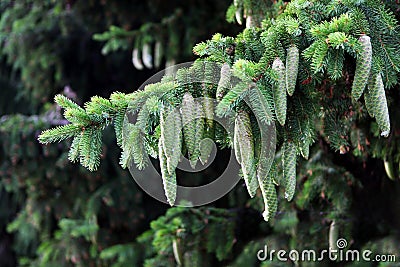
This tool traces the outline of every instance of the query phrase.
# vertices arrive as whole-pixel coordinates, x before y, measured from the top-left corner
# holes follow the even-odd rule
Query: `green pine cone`
[[[181,155],[182,141],[182,131],[181,129],[182,125],[181,118],[179,112],[170,108],[164,107],[161,112],[160,117],[160,130],[161,134],[160,139],[162,142],[163,148],[167,161],[168,170],[171,174],[175,172],[175,169],[178,164]]]
[[[195,137],[195,147],[194,152],[190,158],[190,163],[192,168],[195,168],[196,165],[200,155],[200,144],[203,137],[205,125],[204,119],[205,115],[204,114],[204,110],[201,103],[197,102],[196,101],[195,110],[196,113],[195,118],[195,130],[196,128]]]
[[[200,162],[204,165],[207,163],[210,156],[213,150],[214,144],[213,139],[214,141],[215,135],[215,129],[211,129],[209,128],[204,130],[203,137],[204,139],[201,140],[199,147],[200,153],[199,158]]]
[[[366,109],[369,115],[369,116],[374,117],[375,117],[372,104],[371,93],[369,91],[368,86],[364,93],[364,100]]]
[[[292,96],[295,90],[296,83],[297,79],[299,62],[299,50],[294,44],[287,49],[286,68],[286,88],[289,95]]]
[[[308,142],[301,142],[300,147],[300,152],[304,159],[308,160],[309,156],[309,154],[310,146]]]
[[[372,109],[379,127],[381,131],[381,136],[387,137],[390,132],[390,121],[387,103],[384,86],[381,75],[381,74],[371,75],[371,76],[368,82],[368,90],[370,94],[371,100]]]
[[[371,44],[370,37],[366,35],[362,35],[358,40],[362,47],[362,51],[357,57],[356,67],[355,72],[352,88],[352,96],[356,101],[361,97],[367,84],[370,73],[372,62],[372,48]]]
[[[159,141],[159,154],[160,166],[162,177],[165,194],[168,202],[171,206],[173,206],[175,202],[176,198],[177,185],[175,172],[172,173],[172,174],[168,172],[167,163],[167,158],[165,155],[164,146],[162,138],[160,138]]]
[[[266,99],[266,98],[262,93],[257,87],[255,87],[251,89],[249,98],[251,106],[252,111],[259,121],[268,125],[274,120],[273,114],[271,110],[271,106]]]
[[[237,133],[239,134],[237,140],[239,146],[240,152],[241,166],[246,186],[250,196],[253,197],[255,196],[258,185],[254,155],[254,149],[253,136],[252,132],[250,119],[249,114],[243,111],[239,111],[236,117],[235,122],[235,127],[238,126]]]
[[[285,198],[289,201],[291,201],[294,195],[296,186],[296,148],[293,142],[289,142],[285,143],[283,150],[284,148],[283,163],[284,184],[285,192]]]
[[[275,169],[271,169],[268,175],[262,176],[257,175],[258,177],[258,183],[259,183],[264,202],[265,208],[263,215],[264,220],[267,221],[273,217],[276,213],[278,204],[277,199],[277,194],[275,186],[273,182],[273,178],[276,174],[276,173]]]
[[[181,111],[182,115],[183,131],[184,138],[187,149],[188,149],[189,157],[194,153],[195,147],[196,125],[195,115],[196,109],[196,105],[194,99],[190,93],[185,93],[183,97]]]
[[[163,107],[160,113],[160,138],[162,141],[163,149],[166,155],[171,155],[173,150],[173,146],[175,135],[174,125],[172,124],[167,121],[169,115],[171,111],[171,109],[167,107]]]
[[[210,130],[213,128],[214,118],[214,110],[213,99],[207,96],[205,96],[202,100],[202,104],[205,117],[207,125]]]
[[[206,138],[202,140],[201,141],[199,147],[199,153],[200,151],[199,159],[201,163],[201,164],[205,165],[207,163],[212,151],[213,147],[213,143],[212,139],[208,138],[206,140]]]
[[[272,135],[269,128],[271,124],[273,118],[272,113],[268,104],[264,96],[259,89],[252,89],[250,96],[250,106],[254,114],[257,118],[258,125],[260,133],[259,149],[256,154],[258,162],[257,165],[257,175],[261,177],[265,177],[269,172],[275,156],[275,149],[270,149],[276,146],[276,135]]]
[[[220,73],[220,78],[217,89],[216,94],[216,99],[218,102],[222,100],[226,93],[229,89],[230,82],[231,76],[231,72],[229,64],[225,63],[222,66]]]
[[[171,154],[166,154],[167,158],[167,165],[169,173],[171,174],[175,173],[175,170],[180,160],[182,148],[182,122],[180,114],[178,111],[174,110],[172,114],[170,124],[173,125],[174,129],[173,149]]]
[[[241,156],[239,140],[240,140],[241,136],[242,133],[240,131],[239,120],[236,119],[235,122],[234,132],[233,145],[234,150],[236,159],[237,160],[240,165],[242,161],[242,160]]]
[[[278,122],[283,126],[285,124],[286,116],[287,105],[286,92],[285,71],[285,67],[282,61],[278,58],[276,58],[273,63],[272,68],[276,73],[278,75],[278,79],[274,85],[273,86],[273,92],[275,107],[275,111],[277,118]]]

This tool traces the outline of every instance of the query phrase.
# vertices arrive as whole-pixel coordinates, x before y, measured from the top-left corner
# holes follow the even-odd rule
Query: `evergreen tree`
[[[147,24],[159,28],[163,38],[170,37],[165,29],[170,28],[184,47],[190,47],[190,51],[174,47],[176,60],[183,60],[192,57],[191,47],[211,34],[215,26],[228,33],[228,26],[223,24],[225,10],[229,3],[225,1],[192,1],[203,7],[196,17],[189,18],[182,16],[192,4],[188,2],[184,6],[180,2],[146,1],[123,2],[119,1],[49,1],[0,1],[0,82],[1,86],[0,123],[1,148],[0,153],[0,186],[1,208],[0,240],[2,248],[0,255],[0,266],[19,266],[49,266],[53,265],[108,266],[117,262],[115,258],[100,257],[100,251],[117,243],[126,243],[133,240],[148,227],[149,222],[164,212],[167,206],[156,203],[144,195],[132,181],[129,173],[120,169],[118,165],[118,151],[111,131],[105,130],[102,147],[108,149],[101,154],[103,164],[95,174],[67,163],[74,158],[74,153],[67,153],[67,148],[73,144],[68,142],[49,146],[42,146],[35,141],[42,129],[69,123],[61,117],[61,108],[46,103],[57,91],[74,100],[85,99],[92,94],[107,95],[118,88],[137,87],[158,69],[138,71],[133,70],[130,58],[134,44],[134,39],[125,33],[126,40],[121,39],[131,50],[109,50],[106,57],[101,54],[104,43],[95,40],[94,33],[101,33],[117,26],[131,32]],[[214,19],[200,25],[197,20],[204,20],[204,15],[214,14]],[[143,261],[143,255],[136,253],[130,264]],[[184,24],[195,25],[187,34]],[[164,65],[167,58],[165,51],[161,58]],[[166,16],[174,19],[160,23]],[[142,203],[153,207],[149,209],[143,207]],[[114,72],[118,65],[124,67]]]

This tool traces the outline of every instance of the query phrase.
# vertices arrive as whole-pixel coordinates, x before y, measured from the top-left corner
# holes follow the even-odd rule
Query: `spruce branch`
[[[73,137],[79,133],[81,132],[82,128],[81,126],[72,124],[66,124],[68,125],[58,126],[52,129],[46,130],[42,132],[38,139],[40,143],[45,144],[46,144],[63,141],[64,140]]]
[[[176,198],[176,168],[180,158],[182,147],[186,147],[192,167],[196,166],[198,159],[204,164],[210,153],[210,146],[202,141],[207,137],[213,139],[223,147],[233,143],[236,158],[240,164],[250,196],[254,196],[259,185],[265,204],[264,219],[269,220],[277,210],[275,183],[285,187],[285,196],[289,201],[293,198],[296,187],[296,171],[297,153],[307,160],[311,156],[310,147],[318,136],[326,139],[332,148],[345,154],[353,146],[361,146],[364,133],[355,128],[364,123],[365,117],[358,116],[361,105],[359,101],[363,94],[368,114],[375,118],[382,135],[387,136],[390,131],[389,108],[385,89],[399,84],[400,60],[400,39],[398,23],[393,13],[381,1],[343,1],[339,4],[335,2],[314,1],[310,6],[299,0],[289,2],[284,11],[273,20],[265,21],[261,27],[248,27],[235,37],[226,37],[216,33],[209,41],[196,45],[192,51],[203,59],[195,62],[192,67],[178,70],[176,76],[166,75],[160,82],[148,85],[142,90],[129,94],[114,92],[109,99],[94,97],[82,107],[62,95],[55,96],[55,101],[65,110],[64,115],[70,124],[43,131],[39,138],[39,142],[47,144],[73,138],[69,156],[70,161],[80,160],[81,164],[91,170],[95,170],[100,163],[102,130],[109,125],[114,126],[118,145],[122,148],[121,165],[127,168],[133,161],[140,170],[147,165],[147,153],[159,158],[164,188],[169,203],[173,205]],[[274,124],[278,127],[278,144],[283,142],[281,159],[283,168],[283,179],[277,169],[276,162],[269,168],[274,157],[261,149],[260,131],[262,127]],[[252,1],[236,1],[231,9],[230,16],[238,15],[238,22],[245,15],[257,20],[255,13],[257,8]],[[212,120],[217,116],[225,116],[233,110],[236,114],[233,140]],[[137,113],[136,124],[124,125],[126,111]],[[195,101],[199,97],[215,98],[218,103],[215,114],[211,100]],[[144,42],[141,46],[144,53],[150,52],[148,44]],[[324,165],[319,171],[320,175],[326,173]],[[140,52],[137,47],[136,60]],[[173,111],[180,106],[180,112]],[[247,96],[250,103],[244,102]],[[151,62],[145,62],[149,67]]]

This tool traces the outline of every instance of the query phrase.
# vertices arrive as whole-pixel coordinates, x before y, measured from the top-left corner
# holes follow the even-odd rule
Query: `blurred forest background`
[[[278,213],[272,223],[264,222],[261,213],[263,204],[261,195],[249,200],[245,187],[239,185],[225,197],[205,207],[194,209],[172,208],[153,199],[138,188],[127,170],[122,170],[118,164],[120,151],[111,130],[105,132],[102,161],[98,172],[90,172],[78,164],[68,162],[68,142],[43,146],[36,141],[41,130],[65,123],[60,110],[52,101],[55,94],[61,93],[82,104],[95,94],[107,98],[114,91],[129,93],[136,89],[149,77],[173,62],[183,62],[195,59],[192,49],[195,44],[208,39],[217,32],[234,37],[243,27],[226,21],[226,12],[231,4],[231,0],[169,0],[87,0],[40,1],[34,0],[1,0],[0,5],[0,263],[1,267],[16,266],[175,266],[178,259],[195,266],[288,266],[288,263],[260,263],[256,257],[256,252],[266,244],[273,248],[311,248],[322,249],[328,247],[329,233],[333,220],[341,237],[345,237],[353,248],[368,248],[377,253],[400,254],[400,187],[397,173],[394,181],[387,177],[382,160],[370,157],[359,160],[358,155],[333,153],[322,139],[315,142],[309,161],[299,162],[298,179],[300,188],[293,203],[280,202]],[[158,44],[160,65],[156,67],[139,69],[131,64],[132,48],[140,48],[149,43],[153,51]],[[197,178],[217,176],[223,167],[226,156],[223,151],[219,155],[221,161]],[[285,4],[281,1],[266,1],[272,15],[281,12]],[[388,1],[395,14],[400,18],[398,1]],[[390,92],[398,99],[399,85]]]

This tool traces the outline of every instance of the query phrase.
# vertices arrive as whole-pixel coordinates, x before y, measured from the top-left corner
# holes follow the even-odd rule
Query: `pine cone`
[[[291,201],[294,195],[296,186],[296,148],[293,142],[288,142],[284,144],[283,166],[284,181],[285,193],[285,198],[289,201]]]
[[[362,47],[362,52],[358,55],[356,64],[356,68],[352,88],[352,95],[355,100],[359,99],[364,91],[365,87],[367,84],[370,73],[372,62],[372,48],[371,44],[370,37],[366,35],[362,35],[358,40]]]
[[[289,95],[292,96],[295,90],[298,72],[299,58],[299,50],[294,44],[287,49],[286,68],[286,88]]]
[[[285,124],[286,116],[287,103],[286,94],[285,70],[285,67],[282,61],[278,58],[276,58],[273,63],[272,68],[277,74],[278,76],[277,84],[276,82],[273,86],[273,90],[275,106],[275,114],[276,112],[277,119],[282,126]]]
[[[239,128],[234,132],[238,134],[236,138],[240,151],[241,165],[243,174],[247,189],[251,197],[254,197],[258,186],[256,175],[256,171],[254,161],[254,148],[253,137],[249,115],[249,114],[243,111],[239,111],[236,117],[235,123],[235,127]]]
[[[274,216],[277,210],[278,203],[277,202],[277,194],[275,186],[273,182],[273,176],[276,176],[276,172],[275,169],[271,169],[267,176],[262,177],[258,176],[258,180],[263,198],[265,207],[265,209],[263,213],[263,217],[265,221],[267,221]]]
[[[174,205],[176,198],[177,185],[175,172],[174,171],[171,175],[168,171],[167,164],[167,159],[165,155],[164,147],[162,138],[160,138],[159,141],[159,154],[160,166],[162,177],[164,188],[165,193],[168,203],[172,206]]]
[[[384,86],[380,73],[375,75],[371,75],[368,84],[368,91],[370,95],[371,104],[372,110],[377,122],[379,127],[381,131],[381,135],[385,137],[389,136],[390,128],[390,122],[388,108],[387,103]]]

